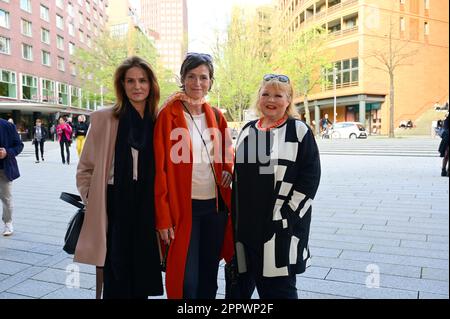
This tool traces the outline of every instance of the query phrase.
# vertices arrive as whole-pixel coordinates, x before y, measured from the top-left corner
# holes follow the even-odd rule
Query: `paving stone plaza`
[[[439,138],[403,138],[391,139],[370,137],[366,140],[318,140],[321,153],[322,177],[318,193],[313,204],[313,209],[310,248],[312,256],[311,265],[304,274],[298,276],[297,285],[300,299],[332,298],[449,299],[449,178],[440,176],[441,161],[437,151]],[[61,191],[76,192],[75,179],[77,159],[75,147],[71,148],[72,161],[70,165],[62,165],[58,145],[53,142],[46,143],[46,162],[34,163],[34,150],[30,142],[26,142],[24,151],[18,158],[21,177],[13,183],[15,233],[10,237],[0,237],[0,299],[50,298],[91,299],[95,297],[95,268],[89,265],[73,264],[72,259],[61,248],[68,221],[76,208],[58,199]],[[218,298],[224,298],[224,281],[222,268],[218,280],[219,287]]]

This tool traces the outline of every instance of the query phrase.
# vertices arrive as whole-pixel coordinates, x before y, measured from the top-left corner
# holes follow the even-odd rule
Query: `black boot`
[[[443,170],[442,168],[441,175],[441,176],[445,177],[448,176],[447,171],[445,168]]]

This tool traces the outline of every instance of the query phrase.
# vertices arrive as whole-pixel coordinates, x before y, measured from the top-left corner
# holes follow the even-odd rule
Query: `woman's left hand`
[[[232,174],[227,171],[224,170],[222,173],[222,175],[221,186],[226,188],[229,187],[232,181]]]

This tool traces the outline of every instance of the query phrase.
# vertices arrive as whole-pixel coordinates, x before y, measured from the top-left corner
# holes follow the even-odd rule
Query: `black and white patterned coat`
[[[256,121],[248,122],[242,130],[236,143],[235,175],[233,185],[233,217],[236,254],[239,272],[246,272],[247,267],[245,256],[245,237],[251,237],[253,233],[257,233],[256,227],[261,226],[260,235],[255,235],[262,256],[263,276],[268,277],[286,276],[304,272],[308,264],[310,256],[308,245],[313,200],[317,191],[321,175],[319,152],[312,132],[304,122],[290,118],[283,125],[268,132],[261,132],[256,127]],[[267,158],[263,162],[267,163],[259,168],[259,172],[254,168],[260,164],[248,164],[255,159],[253,155],[260,156],[261,152],[255,145],[265,149]],[[245,222],[245,214],[250,214],[255,222],[254,228],[250,222]],[[265,137],[269,142],[265,141],[261,142],[261,137],[255,138],[256,135]],[[258,194],[262,196],[259,201]]]

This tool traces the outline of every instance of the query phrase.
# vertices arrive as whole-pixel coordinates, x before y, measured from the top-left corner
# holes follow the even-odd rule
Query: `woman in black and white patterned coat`
[[[308,246],[311,216],[311,205],[320,181],[320,165],[319,152],[311,129],[303,122],[297,119],[298,115],[293,104],[293,89],[288,77],[284,75],[268,74],[264,78],[259,90],[256,106],[260,114],[260,119],[246,124],[239,135],[236,146],[235,172],[233,187],[233,215],[235,248],[239,274],[240,296],[246,299],[250,298],[256,286],[260,298],[265,299],[298,298],[296,286],[296,275],[305,271],[310,257]]]

